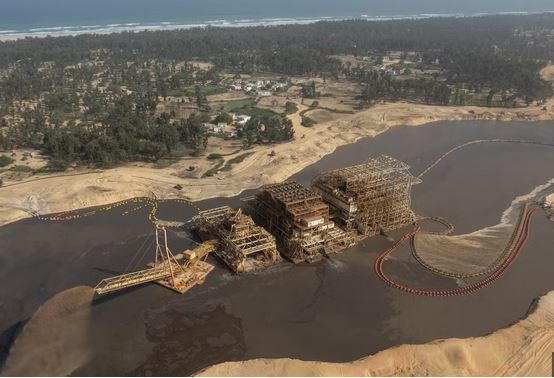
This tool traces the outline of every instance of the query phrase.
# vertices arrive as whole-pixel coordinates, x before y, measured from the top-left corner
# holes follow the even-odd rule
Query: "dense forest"
[[[501,94],[504,106],[515,106],[515,99],[520,98],[529,104],[552,96],[552,87],[540,78],[537,71],[554,58],[554,14],[519,16],[506,15],[464,18],[438,18],[371,22],[359,20],[322,22],[312,24],[243,28],[202,28],[183,30],[60,37],[34,38],[0,43],[0,148],[27,146],[41,149],[62,165],[73,161],[110,163],[133,160],[156,160],[182,148],[197,151],[205,146],[207,136],[204,123],[209,120],[210,110],[200,84],[217,85],[221,72],[248,73],[266,71],[287,75],[304,75],[343,78],[362,84],[361,100],[369,104],[379,100],[415,100],[430,104],[463,104],[461,89],[486,90],[488,99]],[[417,54],[419,64],[436,68],[442,75],[399,81],[391,72],[342,64],[336,55],[381,56],[390,51]],[[240,133],[246,144],[284,141],[292,138],[291,128],[283,118],[252,119]],[[191,89],[188,94],[198,106],[199,114],[183,119],[176,119],[175,114],[155,112],[157,101],[186,86]],[[188,63],[194,60],[204,60],[214,63],[213,68],[198,70]],[[315,88],[306,87],[302,90],[307,98],[316,97]],[[81,113],[80,122],[68,121],[68,114]]]

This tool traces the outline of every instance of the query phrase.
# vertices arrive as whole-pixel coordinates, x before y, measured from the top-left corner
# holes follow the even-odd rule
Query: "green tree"
[[[233,118],[229,113],[225,112],[220,112],[222,113],[218,114],[214,120],[215,123],[222,123],[229,124],[233,122]]]

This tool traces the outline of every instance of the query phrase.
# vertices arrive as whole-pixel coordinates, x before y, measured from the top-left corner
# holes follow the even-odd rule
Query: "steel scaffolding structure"
[[[218,246],[215,253],[235,272],[245,272],[263,268],[281,261],[281,257],[277,251],[275,239],[271,234],[261,227],[257,226],[251,218],[243,213],[240,209],[236,211],[227,206],[201,211],[194,221],[198,233],[217,240]]]
[[[315,178],[312,184],[314,189],[321,193],[323,199],[330,204],[332,211],[332,218],[346,230],[356,229],[363,235],[371,235],[396,229],[407,225],[415,221],[415,216],[411,208],[411,186],[421,182],[409,172],[410,168],[407,164],[386,155],[380,155],[379,157],[369,160],[362,164],[324,173]]]
[[[108,278],[101,281],[94,289],[97,294],[105,294],[150,282],[155,282],[176,291],[180,293],[184,293],[195,285],[203,282],[206,276],[213,270],[213,266],[204,261],[208,254],[213,251],[213,245],[210,243],[205,243],[198,246],[192,250],[187,250],[176,256],[169,250],[167,239],[167,231],[163,228],[157,226],[155,230],[155,239],[156,243],[155,254],[155,261],[149,265],[151,268]]]
[[[336,252],[354,244],[354,240],[350,235],[335,227],[334,222],[330,220],[328,205],[322,201],[321,196],[313,191],[293,181],[288,181],[281,183],[263,186],[255,197],[243,199],[251,208],[255,217],[269,232],[275,236],[280,250],[287,258],[296,263],[304,261],[312,262],[318,260],[325,254]]]

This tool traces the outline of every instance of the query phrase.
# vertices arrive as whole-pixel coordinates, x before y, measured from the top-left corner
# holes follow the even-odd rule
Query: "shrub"
[[[15,172],[32,172],[33,170],[31,167],[23,165],[17,165],[9,169],[10,171]]]
[[[15,161],[9,157],[5,155],[1,155],[0,158],[0,167],[5,167],[13,163]]]
[[[294,102],[288,101],[287,101],[285,105],[285,110],[286,114],[293,114],[297,112],[298,111],[298,107],[297,106]]]
[[[56,172],[63,171],[67,169],[69,165],[69,163],[63,160],[55,159],[49,161],[47,166],[46,169],[50,171]]]
[[[306,116],[302,116],[301,125],[305,127],[312,127],[315,123],[316,122],[312,119]]]

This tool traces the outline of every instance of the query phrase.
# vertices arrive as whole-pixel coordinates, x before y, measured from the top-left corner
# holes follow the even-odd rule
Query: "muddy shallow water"
[[[554,279],[549,270],[553,263],[554,224],[541,212],[533,218],[530,240],[518,260],[499,281],[475,294],[450,298],[429,298],[412,296],[388,287],[375,276],[372,265],[376,257],[406,230],[399,230],[386,238],[382,236],[371,238],[332,259],[309,265],[282,264],[262,273],[236,276],[219,265],[203,284],[182,296],[152,284],[95,299],[88,328],[91,360],[74,373],[84,375],[178,375],[189,374],[216,362],[263,357],[290,357],[308,360],[350,361],[398,344],[426,342],[438,338],[479,336],[508,325],[525,315],[532,300],[554,288]],[[0,227],[0,342],[5,354],[16,332],[38,307],[54,294],[77,285],[94,285],[104,277],[143,266],[151,256],[152,227],[147,218],[150,208],[135,209],[135,203],[74,221],[66,222],[27,220]],[[484,144],[470,146],[451,155],[425,176],[424,181],[413,189],[413,207],[418,214],[441,216],[455,224],[457,233],[465,233],[496,224],[515,196],[525,194],[554,177],[554,148],[519,144]],[[306,184],[319,172],[361,162],[370,157],[385,153],[407,162],[415,175],[452,147],[474,139],[515,138],[554,143],[554,125],[547,123],[527,124],[483,122],[450,122],[417,127],[398,127],[376,137],[343,147],[292,177]],[[447,289],[456,287],[456,281],[432,274],[413,261],[405,247],[384,267],[395,278],[419,287]],[[189,219],[194,212],[188,205],[165,202],[160,207],[160,219]],[[170,232],[170,246],[176,252],[190,244],[185,232]],[[198,203],[204,208],[226,204],[238,206],[240,197],[208,200]],[[138,250],[143,251],[143,258],[138,257],[128,266]]]

